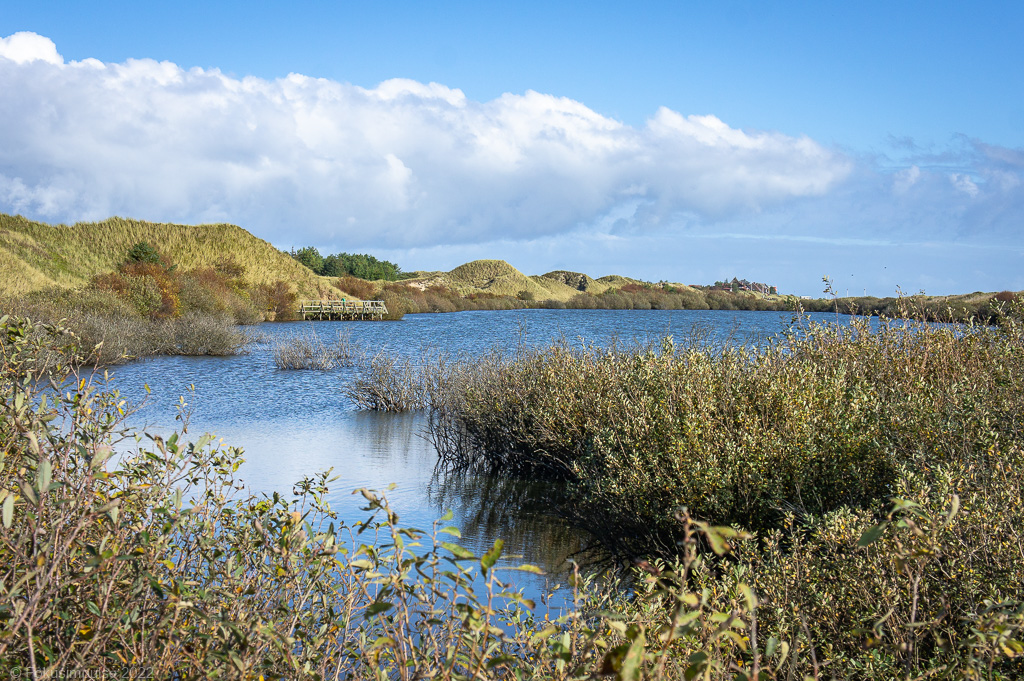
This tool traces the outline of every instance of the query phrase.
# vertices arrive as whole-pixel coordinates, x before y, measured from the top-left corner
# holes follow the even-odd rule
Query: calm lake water
[[[451,508],[468,549],[487,551],[497,537],[504,539],[509,560],[536,563],[559,579],[567,558],[585,546],[588,540],[530,504],[528,490],[478,474],[445,474],[435,471],[436,452],[423,435],[425,420],[421,414],[382,414],[357,411],[343,395],[343,387],[354,378],[356,369],[344,368],[328,371],[279,370],[270,354],[273,341],[314,332],[327,344],[342,334],[371,353],[382,349],[419,358],[424,351],[481,352],[497,347],[511,350],[519,344],[548,344],[554,340],[601,345],[651,342],[671,333],[678,338],[697,331],[712,339],[756,343],[783,331],[792,322],[792,313],[708,311],[517,310],[408,315],[400,322],[303,322],[264,324],[253,329],[267,340],[250,346],[247,354],[230,357],[160,357],[115,368],[111,382],[130,403],[144,403],[128,425],[164,436],[175,430],[180,396],[184,396],[191,411],[189,435],[211,433],[228,444],[244,448],[246,461],[239,475],[256,492],[290,492],[293,481],[329,468],[341,478],[333,483],[331,505],[349,523],[362,519],[361,497],[350,493],[361,486],[379,489],[397,483],[388,496],[403,525],[425,529]],[[546,587],[541,579],[522,574],[522,586],[533,593]],[[835,314],[813,314],[811,319],[835,322]]]

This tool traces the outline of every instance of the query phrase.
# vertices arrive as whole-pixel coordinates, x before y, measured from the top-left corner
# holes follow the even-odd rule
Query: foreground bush
[[[65,331],[3,317],[0,326],[5,340],[0,374],[2,467],[0,471],[0,586],[0,669],[22,671],[27,678],[57,677],[86,670],[160,678],[316,678],[409,676],[430,669],[441,678],[489,675],[507,663],[506,638],[490,605],[505,588],[492,571],[502,546],[479,558],[440,538],[458,530],[436,527],[432,534],[398,526],[397,517],[376,494],[366,492],[368,519],[354,527],[337,526],[324,498],[327,474],[297,483],[294,498],[253,496],[244,492],[233,476],[241,461],[239,450],[208,448],[209,435],[189,444],[178,438],[150,438],[152,449],[117,459],[112,448],[124,434],[120,428],[125,406],[117,396],[75,373],[75,363],[49,366],[49,381],[40,382],[39,352],[58,345],[62,357],[76,357],[76,338]],[[473,571],[467,562],[488,576],[481,597],[474,593]],[[515,604],[521,597],[510,591],[500,599]]]
[[[450,373],[433,396],[430,424],[435,443],[453,465],[478,466],[505,476],[562,480],[567,494],[555,509],[622,556],[677,561],[690,536],[672,510],[687,506],[697,518],[757,530],[736,544],[736,555],[680,582],[703,587],[702,596],[720,609],[739,598],[739,582],[747,582],[761,606],[755,611],[762,635],[801,651],[800,673],[841,678],[915,678],[948,674],[976,678],[1012,678],[1022,672],[1020,632],[1024,617],[1024,500],[1019,472],[1024,464],[1024,333],[1011,314],[1001,327],[938,327],[915,323],[884,323],[874,332],[862,321],[849,326],[808,325],[763,348],[710,347],[696,339],[680,347],[667,338],[661,348],[636,351],[577,349],[565,345],[521,350],[511,358],[492,356]],[[754,660],[733,657],[734,670],[750,670]],[[638,605],[656,619],[660,611],[641,598]]]

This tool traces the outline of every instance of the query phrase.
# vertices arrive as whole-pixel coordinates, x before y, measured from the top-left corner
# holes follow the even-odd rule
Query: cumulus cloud
[[[43,61],[51,64],[60,65],[64,63],[63,57],[58,54],[55,44],[49,39],[31,32],[17,32],[5,38],[0,38],[0,58],[5,58],[17,64],[22,64],[37,61]]]
[[[565,233],[615,213],[618,224],[634,230],[751,215],[804,198],[825,195],[852,172],[850,159],[807,138],[735,129],[713,116],[687,116],[662,108],[643,126],[633,127],[596,113],[578,101],[530,91],[480,103],[445,85],[393,79],[371,89],[295,74],[276,80],[231,77],[220,72],[143,59],[107,64],[93,59],[65,62],[51,40],[28,32],[0,39],[0,171],[0,209],[52,220],[96,219],[116,214],[189,222],[233,221],[277,241],[400,247],[471,242],[495,238],[526,239]]]

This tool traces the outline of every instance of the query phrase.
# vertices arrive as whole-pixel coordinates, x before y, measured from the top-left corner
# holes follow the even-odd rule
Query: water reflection
[[[598,557],[591,551],[589,538],[583,533],[572,528],[552,512],[560,503],[560,487],[556,484],[532,482],[488,475],[481,472],[459,470],[453,471],[442,470],[437,473],[427,489],[427,499],[438,511],[451,508],[462,532],[465,543],[477,550],[487,550],[497,536],[504,539],[506,556],[539,566],[548,572],[557,575],[567,570],[569,558],[581,564],[589,564]]]

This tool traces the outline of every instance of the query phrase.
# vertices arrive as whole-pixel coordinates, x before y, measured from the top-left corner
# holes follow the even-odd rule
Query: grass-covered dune
[[[628,285],[643,285],[639,280],[617,275],[610,275],[595,279],[584,273],[561,270],[554,271],[541,275],[528,276],[504,260],[484,259],[469,262],[448,272],[415,272],[406,277],[405,283],[425,288],[449,288],[464,297],[485,295],[503,297],[517,297],[524,300],[567,303],[582,293],[596,295],[617,291]],[[676,288],[691,288],[676,284]]]
[[[706,290],[668,282],[650,283],[615,275],[604,276],[596,280],[584,273],[560,270],[541,275],[528,276],[503,260],[476,260],[446,272],[412,272],[398,282],[377,282],[369,287],[347,278],[339,282],[339,287],[357,296],[375,295],[384,299],[390,309],[402,314],[413,312],[448,312],[460,310],[535,307],[562,309],[670,310],[676,309],[791,310],[796,308],[795,298],[782,296],[767,296],[746,291],[734,292]]]
[[[502,297],[512,297],[521,296],[525,299],[534,300],[556,300],[567,301],[579,292],[560,281],[543,277],[526,275],[504,260],[474,260],[447,272],[416,272],[404,283],[427,288],[447,288],[464,297],[481,294]]]
[[[4,293],[17,295],[52,287],[79,288],[86,286],[95,277],[115,270],[124,261],[126,252],[135,244],[142,242],[150,244],[183,270],[214,266],[225,261],[232,261],[242,268],[241,278],[249,285],[270,284],[279,280],[288,281],[302,295],[314,297],[330,288],[330,279],[320,277],[272,245],[237,226],[228,224],[188,225],[158,223],[114,217],[101,222],[53,225],[32,221],[20,216],[0,214],[0,277]]]
[[[240,228],[232,225],[173,225],[115,218],[102,222],[70,225],[47,225],[16,216],[0,215],[0,313],[16,313],[49,323],[61,322],[74,329],[86,344],[104,348],[93,358],[105,364],[143,356],[163,354],[235,354],[247,340],[237,327],[269,319],[294,317],[298,295],[321,297],[335,280],[318,277],[292,258]]]

